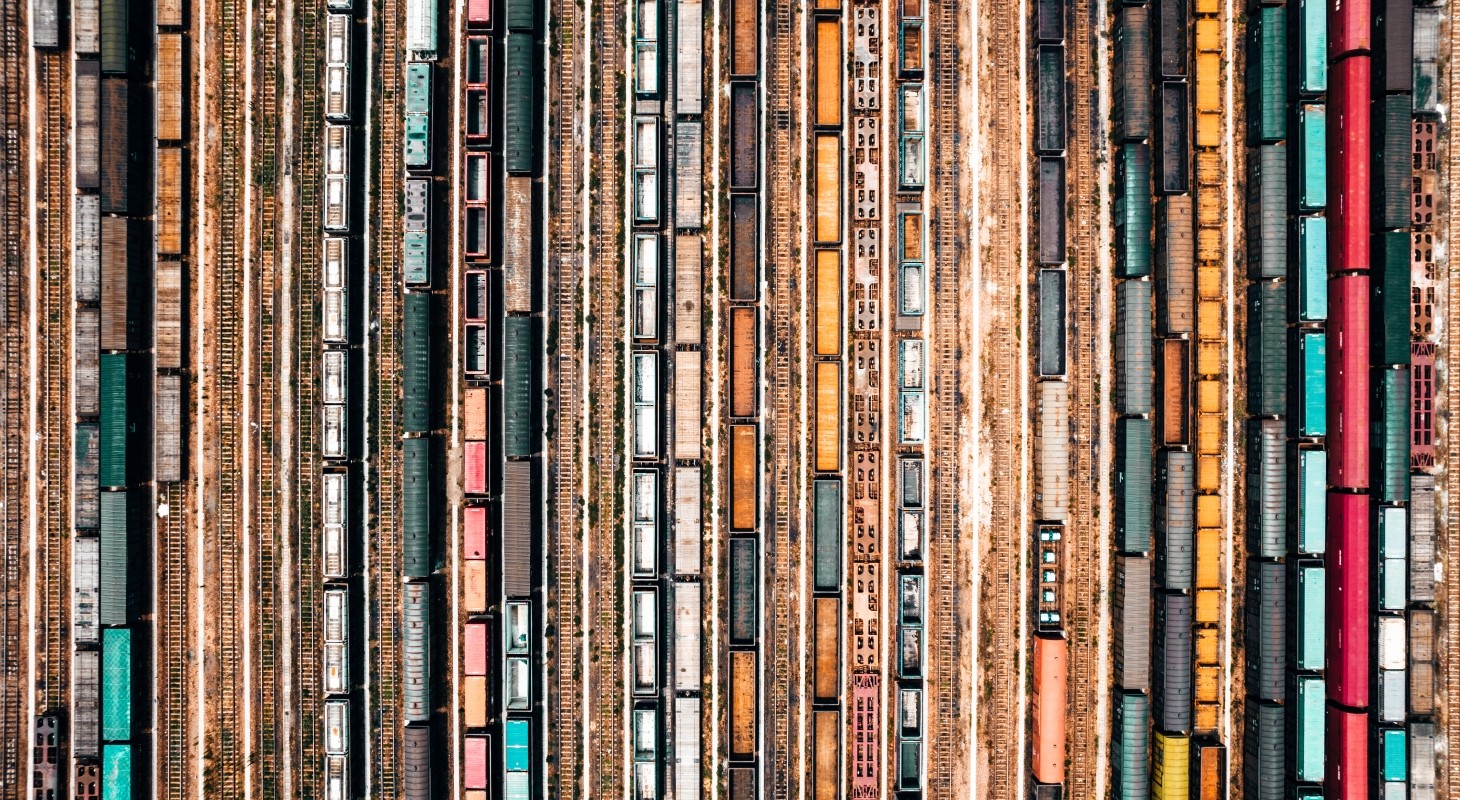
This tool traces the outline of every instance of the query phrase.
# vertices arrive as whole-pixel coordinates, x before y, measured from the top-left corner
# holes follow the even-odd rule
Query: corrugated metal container
[[[1151,559],[1118,554],[1115,558],[1115,576],[1113,610],[1115,632],[1114,641],[1115,684],[1123,689],[1143,691],[1150,687],[1151,609]]]
[[[533,463],[529,461],[510,461],[504,464],[502,498],[502,568],[504,592],[507,597],[530,597],[532,583],[532,551],[536,533],[532,520],[532,489]]]
[[[816,135],[815,140],[815,219],[814,234],[817,242],[835,242],[840,240],[842,215],[841,192],[843,185],[841,170],[841,138],[834,135]]]
[[[701,1],[677,3],[676,22],[676,40],[677,44],[675,94],[677,114],[698,114],[702,111],[703,53],[703,9]]]
[[[430,427],[430,400],[432,386],[430,365],[431,355],[431,296],[423,293],[407,292],[404,299],[402,362],[402,385],[401,418],[404,430],[409,433],[425,433]]]
[[[1286,731],[1283,706],[1269,703],[1262,703],[1249,699],[1245,706],[1245,729],[1243,738],[1244,756],[1243,771],[1245,797],[1278,800],[1283,797],[1286,786],[1288,764],[1286,752]]]
[[[132,630],[125,628],[109,628],[102,631],[102,737],[107,742],[131,740],[132,731]]]
[[[102,800],[132,800],[134,783],[132,757],[132,746],[128,744],[106,744],[102,751],[101,778]]]
[[[484,735],[469,735],[464,737],[463,770],[463,777],[465,788],[470,789],[487,789],[488,774],[490,758],[489,753],[489,738]]]
[[[1262,6],[1250,19],[1250,34],[1246,100],[1249,126],[1249,138],[1253,144],[1265,142],[1277,142],[1287,138],[1287,99],[1288,55],[1287,10],[1281,6]]]
[[[102,212],[124,214],[128,212],[129,199],[134,187],[131,182],[132,145],[128,79],[119,77],[106,77],[101,80],[100,179]],[[104,9],[124,2],[124,0],[102,0]],[[104,53],[102,69],[108,72],[107,57]],[[121,58],[125,64],[125,52]]]
[[[482,560],[488,558],[487,508],[483,506],[468,506],[463,511],[464,526],[463,541],[463,557],[472,560]]]
[[[678,350],[674,354],[674,395],[672,405],[674,417],[673,439],[674,459],[698,460],[702,454],[702,426],[704,422],[701,394],[701,352]]]
[[[1115,378],[1115,407],[1118,414],[1150,414],[1153,410],[1153,354],[1151,301],[1153,284],[1148,281],[1126,281],[1116,285]]]
[[[756,429],[755,425],[734,425],[730,430],[729,466],[730,486],[730,526],[736,530],[752,530],[756,527],[758,482]]]
[[[156,63],[154,72],[156,107],[156,124],[155,135],[157,139],[171,141],[184,139],[184,104],[185,94],[183,76],[184,50],[183,33],[159,32],[156,36],[155,53]]]
[[[402,444],[403,453],[402,544],[403,550],[402,573],[408,577],[426,577],[432,570],[430,533],[431,521],[431,489],[430,440],[423,438],[405,439]]]
[[[1367,269],[1369,264],[1370,178],[1371,139],[1370,134],[1370,59],[1352,58],[1333,64],[1329,97],[1328,151],[1329,155],[1329,190],[1328,199],[1330,272]],[[1367,0],[1357,0],[1357,4],[1367,7]]]
[[[104,72],[112,74],[121,74],[127,71],[129,60],[129,45],[128,36],[129,22],[128,15],[129,3],[124,0],[100,0],[100,45],[101,67]]]
[[[1330,317],[1327,332],[1325,368],[1330,384],[1327,428],[1329,459],[1329,482],[1331,486],[1352,489],[1366,489],[1369,485],[1370,454],[1369,449],[1370,403],[1369,275],[1344,275],[1330,281]]]
[[[701,553],[701,528],[700,524],[702,480],[700,467],[676,467],[674,473],[674,534],[673,557],[674,571],[680,575],[698,575],[700,571]]]
[[[701,308],[702,290],[702,246],[698,235],[681,235],[676,238],[673,306],[675,325],[675,341],[680,344],[699,344],[704,326]]]
[[[1033,670],[1031,704],[1030,708],[1032,735],[1032,771],[1036,780],[1046,783],[1062,783],[1065,777],[1066,689],[1068,656],[1066,639],[1060,638],[1047,638],[1036,636],[1033,640]]]
[[[431,730],[427,727],[407,727],[404,732],[404,744],[402,786],[405,800],[428,800],[431,796]]]
[[[758,181],[760,129],[757,90],[757,84],[751,81],[737,81],[730,84],[730,139],[729,186],[738,189],[754,189]],[[837,141],[836,137],[817,137],[818,144],[825,138],[829,138],[834,146]]]
[[[1303,104],[1299,106],[1297,130],[1298,139],[1296,163],[1297,167],[1297,203],[1300,210],[1312,211],[1321,209],[1326,201],[1326,145],[1326,110],[1322,104]]]
[[[161,369],[181,369],[183,365],[182,351],[184,338],[183,331],[182,263],[177,261],[158,261],[155,265],[155,334],[156,368]]]
[[[487,417],[487,391],[485,387],[474,386],[464,388],[464,408],[463,435],[466,440],[486,440],[488,428]]]
[[[1158,161],[1158,190],[1163,193],[1183,193],[1190,190],[1189,163],[1190,146],[1189,117],[1191,112],[1189,84],[1184,81],[1167,81],[1161,84],[1161,108],[1159,138],[1160,155]]]
[[[487,448],[485,442],[475,441],[466,441],[464,447],[464,491],[468,494],[485,494],[487,490]]]
[[[1297,300],[1299,321],[1320,321],[1326,319],[1328,313],[1327,290],[1327,221],[1325,217],[1304,216],[1298,218],[1298,271],[1299,294]]]
[[[182,441],[182,377],[175,373],[156,376],[154,451],[154,471],[156,480],[161,483],[182,481],[183,448]]]
[[[1153,706],[1157,729],[1171,732],[1186,732],[1192,728],[1192,695],[1193,679],[1192,642],[1193,600],[1192,595],[1157,593],[1155,597],[1155,640],[1153,688]]]
[[[1287,146],[1283,144],[1266,144],[1249,152],[1246,221],[1248,232],[1248,274],[1253,279],[1285,277],[1287,272],[1288,246],[1287,224],[1288,196]],[[1272,9],[1282,12],[1282,8]]]
[[[1325,436],[1328,430],[1327,381],[1327,338],[1323,332],[1303,332],[1299,338],[1299,358],[1302,369],[1302,399],[1299,410],[1298,428],[1301,435],[1310,437]]]
[[[1368,718],[1366,713],[1349,711],[1330,704],[1327,710],[1327,766],[1325,776],[1328,791],[1326,796],[1335,800],[1365,800],[1369,797],[1368,756],[1367,738]]]
[[[1142,6],[1123,6],[1118,9],[1114,37],[1114,51],[1112,108],[1115,141],[1132,141],[1145,139],[1151,135],[1152,91],[1150,77],[1152,71],[1151,58],[1151,35],[1148,8]]]
[[[1157,418],[1160,428],[1159,443],[1164,446],[1177,446],[1189,443],[1189,393],[1191,385],[1189,349],[1189,339],[1173,339],[1161,340],[1161,358],[1157,363],[1161,391],[1158,397]]]
[[[1286,538],[1288,513],[1287,500],[1287,459],[1285,421],[1268,419],[1249,421],[1246,485],[1248,543],[1249,553],[1260,558],[1280,558],[1287,554]]]
[[[490,605],[487,566],[487,562],[480,560],[462,562],[462,609],[470,613],[484,613]]]
[[[90,59],[78,59],[74,66],[73,99],[75,108],[73,125],[74,138],[75,180],[78,189],[98,189],[100,185],[100,147],[101,107],[100,66],[98,61]],[[84,196],[89,198],[83,203],[99,212],[100,197]],[[77,196],[77,215],[81,214],[82,196]]]
[[[674,797],[684,800],[698,800],[701,796],[700,715],[701,702],[699,698],[675,697],[674,705]]]
[[[1434,723],[1424,722],[1411,722],[1408,728],[1410,741],[1409,756],[1409,772],[1412,789],[1431,788],[1435,785],[1436,764],[1436,727]]]
[[[749,538],[734,538],[728,542],[728,553],[730,584],[729,613],[730,641],[738,643],[754,643],[757,634],[759,617],[758,606],[759,590],[756,540]]]
[[[1264,281],[1249,285],[1247,323],[1248,345],[1248,412],[1260,416],[1281,416],[1287,413],[1287,393],[1288,379],[1286,318],[1287,304],[1286,282]]]
[[[1372,122],[1373,150],[1375,224],[1380,227],[1393,229],[1408,227],[1411,220],[1411,149],[1412,139],[1410,94],[1381,96],[1375,103]]]
[[[431,714],[430,681],[431,602],[429,585],[422,583],[406,583],[403,588],[402,615],[402,669],[401,678],[404,701],[404,717],[407,722],[429,722]]]
[[[1152,469],[1151,457],[1152,433],[1150,419],[1122,418],[1116,421],[1116,539],[1119,549],[1130,552],[1148,552],[1151,548],[1151,529],[1152,507],[1151,503]]]
[[[1069,408],[1068,385],[1062,382],[1047,381],[1039,383],[1036,478],[1035,492],[1039,519],[1062,522],[1068,514],[1070,477],[1069,470],[1069,437],[1068,420]]]
[[[71,5],[71,28],[73,47],[77,54],[95,54],[100,52],[100,17],[99,0],[75,0]],[[163,24],[160,20],[158,24]]]
[[[840,693],[840,632],[841,626],[839,600],[834,597],[818,597],[814,599],[813,676],[813,689],[816,700],[835,701]]]
[[[1044,376],[1063,375],[1065,370],[1065,307],[1066,299],[1065,274],[1064,270],[1040,269],[1038,277],[1038,310],[1039,316],[1038,339],[1038,355],[1039,373]]]
[[[1298,781],[1320,782],[1324,779],[1325,737],[1325,707],[1326,691],[1323,678],[1309,675],[1296,677],[1296,701],[1292,711],[1295,742],[1294,775]]]
[[[535,272],[533,258],[533,189],[531,177],[507,176],[504,182],[504,211],[503,215],[504,235],[502,247],[504,309],[508,312],[527,313],[533,311]]]
[[[488,627],[485,622],[470,622],[465,626],[463,643],[464,655],[464,674],[468,676],[484,676],[488,674],[489,654],[489,642]]]
[[[503,155],[505,170],[510,173],[529,173],[533,169],[535,148],[537,143],[535,135],[536,109],[536,78],[533,41],[531,35],[507,34],[506,38],[506,73],[504,79],[504,140]]]
[[[1327,31],[1326,4],[1320,0],[1299,0],[1297,12],[1298,35],[1296,39],[1299,63],[1297,73],[1300,92],[1307,95],[1321,94],[1327,87]]]
[[[74,484],[73,493],[74,524],[80,529],[91,529],[99,526],[99,474],[100,450],[98,425],[94,423],[79,423],[75,426],[73,441],[74,452],[73,469]]]
[[[730,198],[729,220],[730,224],[730,262],[729,299],[735,301],[753,301],[757,298],[760,277],[758,267],[758,219],[755,195],[748,194],[733,194]]]
[[[73,293],[77,302],[98,302],[101,298],[101,231],[100,198],[95,195],[74,195],[73,200],[73,227],[72,232],[73,254]],[[78,123],[75,133],[79,144],[82,133]],[[76,157],[79,163],[80,157],[79,152]]]
[[[533,318],[512,316],[506,319],[504,325],[503,409],[504,415],[503,448],[507,457],[522,457],[530,455],[535,449],[533,433],[535,427],[533,385],[535,342]]]
[[[672,597],[674,606],[673,629],[673,666],[675,691],[700,691],[702,676],[701,659],[702,591],[699,583],[673,583]]]
[[[1411,478],[1410,528],[1408,546],[1408,557],[1410,573],[1409,590],[1411,602],[1432,603],[1436,600],[1434,571],[1435,555],[1435,529],[1436,525],[1435,476],[1414,473]]]
[[[536,0],[508,0],[506,12],[507,26],[509,31],[529,33],[533,31],[537,12],[537,5]]]
[[[1351,0],[1345,3],[1332,5],[1329,9],[1328,26],[1330,34],[1329,41],[1329,60],[1336,63],[1340,58],[1352,54],[1365,54],[1371,50],[1372,12],[1370,0]]]
[[[1192,198],[1188,195],[1162,196],[1157,202],[1156,251],[1156,311],[1158,331],[1162,336],[1194,332],[1195,273],[1194,228]]]
[[[1304,562],[1296,566],[1296,620],[1294,642],[1294,667],[1300,670],[1321,670],[1325,668],[1326,652],[1326,612],[1327,592],[1326,569],[1321,564]]]
[[[1121,146],[1117,152],[1116,167],[1116,194],[1114,206],[1115,233],[1117,262],[1115,275],[1126,278],[1143,277],[1150,274],[1152,245],[1151,170],[1149,146],[1143,143],[1129,143]]]
[[[1162,588],[1174,590],[1187,590],[1192,588],[1194,575],[1195,501],[1194,474],[1194,457],[1190,452],[1162,450],[1157,456],[1158,462],[1157,482],[1155,486],[1157,501],[1156,580]]]
[[[756,753],[757,690],[756,653],[752,651],[735,651],[730,653],[730,671],[729,752],[732,757],[751,757]]]
[[[131,435],[131,422],[128,410],[129,357],[124,354],[107,353],[100,356],[100,465],[99,474],[100,484],[105,487],[125,486],[128,478],[128,446]]]
[[[1038,45],[1037,50],[1036,148],[1040,153],[1060,153],[1065,149],[1065,111],[1066,105],[1065,90],[1066,80],[1064,50],[1063,45]]]
[[[73,541],[71,558],[72,582],[72,637],[74,642],[96,643],[100,637],[99,608],[100,553],[98,539],[94,537],[75,537]]]
[[[703,142],[702,125],[699,121],[681,119],[675,123],[675,179],[674,221],[677,228],[683,230],[702,228],[704,195],[703,178]]]
[[[834,479],[819,479],[814,482],[815,521],[814,526],[814,586],[817,591],[837,591],[842,585],[842,575],[840,559],[843,539],[841,482]]]
[[[1413,61],[1414,67],[1413,87],[1414,108],[1417,113],[1428,114],[1438,114],[1439,58],[1439,48],[1441,9],[1437,7],[1416,7],[1414,11],[1413,21],[1414,31]]]
[[[1157,730],[1154,735],[1151,788],[1153,800],[1184,800],[1188,799],[1190,739],[1188,736],[1171,734]]]
[[[1375,369],[1375,419],[1371,431],[1370,449],[1374,455],[1373,493],[1378,502],[1406,502],[1410,499],[1409,444],[1410,381],[1408,369]]]
[[[1251,560],[1248,565],[1245,616],[1247,642],[1246,653],[1246,685],[1249,696],[1261,700],[1281,702],[1286,700],[1285,674],[1287,663],[1286,640],[1287,592],[1286,566],[1282,563]]]
[[[1408,684],[1405,670],[1379,670],[1377,685],[1377,717],[1381,722],[1403,724],[1407,710],[1406,695]]]
[[[75,650],[72,655],[72,685],[71,746],[73,755],[79,758],[95,758],[99,753],[100,740],[99,736],[100,658],[100,653],[94,650]]]
[[[1399,729],[1384,729],[1379,732],[1379,754],[1377,759],[1381,781],[1407,781],[1407,743],[1405,730]]]
[[[1041,157],[1039,161],[1039,192],[1037,200],[1038,237],[1038,257],[1040,265],[1060,265],[1066,261],[1066,181],[1065,162],[1063,157]]]
[[[134,288],[129,286],[131,255],[129,222],[126,218],[107,216],[101,220],[102,291],[101,296],[101,347],[102,351],[125,350],[140,344],[136,329],[138,322],[132,313]]]
[[[1411,261],[1410,234],[1402,231],[1376,233],[1373,240],[1371,329],[1373,337],[1373,350],[1372,357],[1374,365],[1408,365],[1410,361],[1411,309]]]
[[[1326,665],[1331,699],[1349,707],[1362,708],[1368,705],[1369,683],[1369,632],[1370,596],[1369,496],[1365,495],[1329,492],[1329,554],[1327,560],[1327,634],[1328,656]]]
[[[1116,800],[1147,800],[1149,785],[1148,758],[1148,719],[1149,713],[1147,696],[1143,693],[1126,691],[1119,694],[1113,710],[1112,797]]]

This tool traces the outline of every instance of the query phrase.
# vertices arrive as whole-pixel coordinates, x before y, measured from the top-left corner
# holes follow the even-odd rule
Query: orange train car
[[[1066,685],[1067,681],[1068,643],[1064,638],[1035,637],[1033,651],[1033,690],[1031,706],[1033,725],[1032,768],[1035,779],[1043,783],[1056,784],[1063,783],[1065,776]]]

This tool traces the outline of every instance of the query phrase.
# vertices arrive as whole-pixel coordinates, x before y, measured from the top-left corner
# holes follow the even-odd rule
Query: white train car
[[[407,0],[406,50],[409,57],[416,60],[434,60],[436,56],[438,35],[437,4],[435,0]]]
[[[631,354],[632,366],[631,372],[633,383],[633,458],[656,459],[659,453],[659,421],[657,361],[657,353],[643,353]]]
[[[346,233],[349,229],[349,140],[350,130],[346,125],[326,124],[325,157],[324,225],[327,230]]]
[[[322,335],[325,342],[333,344],[344,344],[348,342],[346,281],[347,277],[347,240],[337,237],[325,237],[324,242],[324,259],[323,316]]]
[[[634,223],[640,225],[657,226],[660,218],[660,183],[659,179],[660,121],[657,117],[636,117],[634,124],[633,157],[633,179]]]
[[[326,757],[325,779],[325,800],[349,800],[348,763],[348,756],[342,755],[332,755]]]
[[[348,575],[348,552],[346,544],[346,505],[348,493],[348,476],[344,473],[331,472],[323,474],[322,491],[324,499],[323,535],[323,574],[328,579],[345,579]]]
[[[347,587],[331,586],[325,589],[324,617],[325,621],[325,656],[324,689],[327,694],[345,694],[349,688],[348,655],[348,611],[349,593]]]
[[[94,537],[75,537],[73,541],[72,570],[73,599],[72,603],[73,619],[73,640],[78,643],[94,643],[99,641],[100,632],[99,609],[99,539]]]
[[[658,516],[659,503],[658,474],[656,470],[638,470],[633,473],[631,485],[632,571],[633,578],[652,579],[657,573],[657,556],[659,547]]]
[[[659,291],[660,250],[658,234],[636,234],[634,241],[632,269],[633,273],[633,328],[635,338],[646,341],[657,341],[659,317]]]
[[[633,690],[635,695],[654,696],[658,689],[658,605],[655,589],[635,589],[631,596],[631,611],[632,627],[631,634]]]
[[[342,350],[327,350],[323,353],[322,388],[323,402],[328,405],[341,405],[347,402],[347,389],[348,371],[347,352]]]
[[[327,755],[336,755],[343,756],[348,755],[349,737],[349,701],[344,699],[331,699],[325,701],[325,750]]]
[[[325,100],[325,115],[329,120],[348,121],[350,116],[349,94],[350,89],[351,47],[352,17],[347,14],[329,14],[326,19]]]
[[[334,460],[344,460],[348,457],[347,444],[347,422],[346,407],[342,405],[326,405],[323,409],[323,443],[322,447],[324,458]]]

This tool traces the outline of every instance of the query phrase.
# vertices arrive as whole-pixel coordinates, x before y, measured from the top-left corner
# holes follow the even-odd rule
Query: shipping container
[[[1298,275],[1299,293],[1297,299],[1298,321],[1305,322],[1326,320],[1328,311],[1327,290],[1327,223],[1326,217],[1302,216],[1297,221]]]
[[[1295,598],[1296,609],[1293,656],[1295,669],[1316,671],[1324,669],[1326,656],[1326,615],[1327,592],[1326,569],[1321,563],[1303,561],[1295,566],[1296,575]]]
[[[437,3],[433,0],[408,0],[406,11],[406,51],[412,58],[434,59],[437,45],[438,25]]]
[[[1285,444],[1285,423],[1281,420],[1251,420],[1248,425],[1248,443],[1246,485],[1248,541],[1248,550],[1252,555],[1262,558],[1281,558],[1286,554],[1287,508],[1287,452]]]
[[[1377,227],[1392,229],[1408,227],[1411,221],[1412,180],[1411,161],[1412,132],[1410,94],[1381,96],[1374,104],[1372,124],[1373,146],[1372,158],[1375,223]]]
[[[1193,677],[1192,646],[1193,596],[1185,594],[1157,593],[1155,597],[1153,708],[1157,729],[1171,732],[1188,732],[1192,726],[1192,697]]]
[[[1112,113],[1114,120],[1114,136],[1117,142],[1142,141],[1151,135],[1152,93],[1151,34],[1148,8],[1143,5],[1124,5],[1117,10],[1117,19],[1114,34],[1114,88],[1112,98]]]
[[[1301,394],[1302,398],[1299,407],[1298,429],[1301,436],[1317,437],[1326,435],[1328,414],[1327,401],[1327,339],[1323,332],[1304,332],[1298,335],[1298,356],[1302,370]]]
[[[1038,258],[1041,265],[1062,265],[1066,258],[1066,206],[1065,202],[1066,186],[1065,161],[1063,157],[1041,157],[1038,162],[1039,172],[1039,190],[1037,211],[1038,227]]]
[[[431,503],[432,485],[429,438],[404,439],[403,446],[402,546],[403,550],[402,574],[408,577],[426,577],[433,569],[431,550]]]
[[[1330,273],[1369,269],[1370,173],[1371,144],[1370,129],[1370,59],[1361,57],[1344,60],[1333,65],[1329,95],[1328,148],[1329,193],[1327,203]],[[1357,0],[1356,6],[1368,7],[1368,0]],[[1338,42],[1337,32],[1330,42]]]
[[[1116,309],[1115,352],[1115,413],[1129,415],[1148,414],[1153,411],[1153,379],[1154,359],[1152,335],[1152,283],[1148,281],[1127,281],[1117,284],[1115,294]]]
[[[1375,366],[1390,366],[1407,365],[1410,359],[1411,309],[1411,281],[1410,234],[1402,231],[1375,233],[1373,239],[1372,266],[1373,270],[1371,287],[1373,291],[1370,328],[1373,336],[1373,362]]]
[[[1065,776],[1066,691],[1068,646],[1064,638],[1048,638],[1036,636],[1033,640],[1033,671],[1030,709],[1032,733],[1032,771],[1036,780],[1046,783],[1062,783]]]
[[[1147,696],[1141,692],[1124,691],[1119,693],[1113,712],[1112,790],[1111,795],[1114,800],[1144,800],[1148,797],[1149,775],[1148,755],[1149,747],[1148,717],[1149,713]]]
[[[1166,336],[1192,333],[1194,329],[1195,275],[1194,225],[1192,199],[1189,195],[1161,196],[1156,205],[1156,310],[1158,333]]]
[[[1116,276],[1126,278],[1149,276],[1151,267],[1151,241],[1152,227],[1150,151],[1148,145],[1141,143],[1130,143],[1121,146],[1117,153],[1116,166],[1116,192],[1114,211],[1117,262]]]
[[[1305,95],[1323,94],[1327,87],[1327,31],[1326,4],[1320,0],[1299,0],[1296,13],[1298,30],[1296,40],[1299,65],[1297,72],[1299,92]]]
[[[1326,333],[1326,373],[1332,389],[1329,395],[1327,427],[1329,458],[1329,482],[1331,486],[1349,489],[1366,489],[1369,485],[1369,449],[1370,403],[1369,277],[1365,275],[1344,275],[1330,280],[1330,317]]]
[[[1367,735],[1368,717],[1365,713],[1346,710],[1331,704],[1327,710],[1326,742],[1327,746],[1327,764],[1325,774],[1327,797],[1336,800],[1364,800],[1369,797],[1368,756]]]
[[[1292,710],[1295,745],[1294,776],[1298,781],[1320,782],[1324,779],[1325,741],[1325,683],[1321,676],[1301,675],[1296,678],[1296,700]]]
[[[532,36],[519,33],[509,33],[504,37],[506,54],[504,84],[504,137],[503,160],[506,171],[514,174],[530,173],[534,167],[534,154],[538,143],[536,135],[536,83],[538,76],[534,66],[535,52]]]
[[[1154,742],[1151,772],[1151,787],[1153,800],[1187,800],[1189,788],[1189,773],[1190,737],[1158,730],[1154,733]]]
[[[1369,496],[1330,491],[1328,505],[1329,529],[1327,567],[1327,639],[1328,655],[1326,665],[1330,700],[1353,708],[1367,707],[1369,691],[1370,577]]]
[[[99,480],[102,487],[121,487],[127,484],[129,476],[128,446],[133,434],[133,423],[129,414],[129,396],[130,358],[127,354],[105,353],[99,357],[100,369],[100,418],[99,422],[100,444]]]
[[[1249,698],[1245,703],[1243,746],[1244,750],[1243,767],[1244,792],[1246,797],[1278,800],[1285,796],[1288,764],[1287,749],[1287,732],[1284,706],[1261,702]]]
[[[1038,307],[1039,311],[1038,344],[1038,355],[1039,373],[1042,377],[1063,375],[1065,371],[1065,310],[1066,298],[1065,275],[1064,270],[1040,269],[1038,277]]]
[[[1248,272],[1251,279],[1277,278],[1286,276],[1288,255],[1287,249],[1288,173],[1286,144],[1268,144],[1251,149],[1248,161],[1248,174],[1246,220],[1248,231]]]
[[[1251,144],[1278,142],[1287,138],[1287,112],[1288,42],[1286,8],[1279,6],[1264,6],[1254,11],[1250,24],[1249,57],[1246,98],[1249,126],[1248,134]]]
[[[402,615],[402,665],[401,679],[404,702],[404,717],[407,722],[429,722],[433,705],[431,701],[431,677],[430,654],[432,606],[429,585],[422,583],[406,583],[403,588]]]
[[[1297,168],[1297,207],[1303,211],[1317,211],[1325,207],[1327,184],[1326,150],[1327,144],[1325,107],[1321,104],[1312,103],[1299,105],[1297,124],[1297,154],[1295,160]]]

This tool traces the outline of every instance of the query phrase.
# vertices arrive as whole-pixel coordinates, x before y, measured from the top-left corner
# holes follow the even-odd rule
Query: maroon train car
[[[1347,489],[1367,489],[1370,481],[1370,280],[1368,275],[1352,274],[1332,278],[1329,283],[1329,318],[1326,336],[1328,458],[1328,481],[1331,486]]]
[[[1327,192],[1328,239],[1328,267],[1331,274],[1370,269],[1370,167],[1372,154],[1371,143],[1371,79],[1370,58],[1363,57],[1344,60],[1331,67],[1327,128],[1328,187]]]
[[[1329,789],[1325,794],[1326,800],[1368,800],[1368,789],[1367,714],[1360,712],[1353,712],[1329,706],[1327,710],[1327,748],[1326,781]]]
[[[1329,57],[1331,62],[1335,62],[1344,57],[1356,54],[1368,54],[1371,49],[1372,25],[1372,9],[1370,0],[1331,0],[1328,5],[1329,11],[1328,19]]]
[[[1365,708],[1369,703],[1370,657],[1370,546],[1369,520],[1370,500],[1369,495],[1332,492],[1328,495],[1327,611],[1327,683],[1329,699],[1343,706]]]

